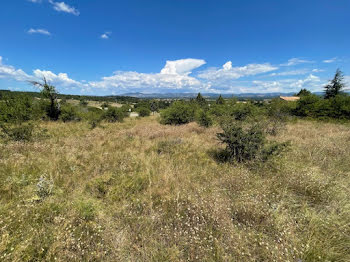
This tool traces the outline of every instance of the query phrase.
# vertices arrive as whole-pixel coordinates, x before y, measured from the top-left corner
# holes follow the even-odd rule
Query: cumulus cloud
[[[33,71],[34,76],[37,78],[41,79],[45,77],[48,81],[55,84],[59,86],[66,87],[75,86],[79,86],[83,85],[81,83],[70,78],[68,76],[66,73],[62,73],[56,74],[50,71],[48,71],[36,69],[36,70]]]
[[[333,63],[337,61],[337,57],[334,57],[334,58],[323,60],[323,63]]]
[[[317,76],[311,74],[306,77],[307,78],[299,79],[284,79],[277,81],[260,81],[258,80],[253,82],[254,89],[258,91],[259,92],[277,92],[294,91],[299,90],[303,88],[306,88],[310,90],[314,90],[319,89],[322,84],[322,83],[321,79]]]
[[[199,59],[179,59],[181,60],[170,61],[166,61],[166,63],[165,67],[161,70],[161,74],[166,75],[172,75],[176,74],[181,75],[187,75],[191,74],[193,70],[207,63],[203,60]]]
[[[107,32],[103,33],[100,37],[103,39],[109,39],[109,38],[112,33],[110,32]]]
[[[80,12],[74,7],[70,6],[64,2],[56,2],[52,0],[49,0],[49,3],[52,4],[52,5],[54,9],[55,10],[59,12],[63,12],[71,14],[78,16],[80,15]]]
[[[313,61],[306,60],[298,58],[293,58],[289,59],[287,63],[281,64],[281,66],[294,66],[300,64],[309,63],[313,63]]]
[[[189,91],[197,90],[204,87],[199,80],[189,75],[193,70],[205,64],[205,60],[195,59],[180,59],[182,60],[167,61],[165,66],[160,73],[145,73],[131,72],[117,71],[111,76],[102,78],[101,81],[91,82],[88,84],[93,88],[112,89],[120,92],[124,92],[132,90],[135,91],[142,91],[146,90],[155,92],[159,92],[164,89],[169,90],[176,90]]]
[[[15,69],[13,66],[5,65],[2,63],[2,58],[0,55],[0,79],[13,79],[17,81],[26,81],[31,80],[31,76],[30,76],[20,69]]]
[[[48,30],[44,29],[34,29],[32,28],[28,30],[28,34],[41,34],[50,36],[51,34]]]
[[[60,90],[64,90],[71,93],[74,88],[77,93],[104,94],[120,94],[134,92],[154,93],[161,92],[205,92],[228,93],[257,92],[263,93],[272,92],[298,91],[302,88],[306,88],[314,91],[320,90],[326,82],[313,74],[298,78],[282,78],[274,81],[266,80],[260,80],[271,75],[263,75],[258,79],[250,79],[252,78],[241,79],[239,78],[270,72],[278,68],[267,63],[263,64],[254,64],[238,67],[231,66],[233,62],[229,61],[220,68],[213,68],[203,71],[198,74],[190,74],[196,69],[207,63],[203,60],[199,59],[183,59],[172,61],[166,61],[165,65],[161,71],[157,73],[143,73],[131,71],[116,71],[110,76],[106,76],[97,81],[80,81],[73,79],[66,73],[55,73],[51,71],[38,69],[34,70],[32,74],[28,74],[21,69],[17,69],[10,65],[5,65],[2,58],[0,56],[0,79],[10,79],[22,82],[33,80],[39,80],[44,77]],[[345,77],[346,82],[350,84],[350,76]],[[287,74],[297,76],[296,72]],[[287,75],[285,71],[277,74]]]
[[[213,68],[208,69],[199,73],[198,76],[200,78],[212,81],[219,80],[217,79],[223,80],[238,79],[242,77],[249,76],[251,76],[268,72],[273,71],[278,69],[278,67],[272,66],[272,65],[268,63],[260,64],[249,64],[245,66],[239,67],[233,67],[231,61],[226,62],[221,69]]]

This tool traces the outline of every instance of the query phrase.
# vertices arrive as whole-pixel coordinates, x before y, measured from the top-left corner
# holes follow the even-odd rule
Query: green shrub
[[[230,114],[232,116],[237,120],[242,121],[246,120],[248,117],[252,117],[254,115],[255,111],[255,106],[250,103],[236,103],[231,107]]]
[[[24,124],[12,125],[8,125],[2,124],[1,123],[0,128],[7,139],[14,141],[31,141],[33,137],[34,133],[34,130],[35,126],[31,123],[22,123]]]
[[[204,111],[205,110],[200,110],[197,114],[196,120],[199,125],[204,127],[208,127],[212,126],[213,122],[213,121],[208,112]]]
[[[226,122],[226,123],[221,125],[223,132],[217,134],[218,139],[224,144],[226,145],[226,149],[218,155],[223,156],[225,161],[231,161],[244,162],[259,159],[263,161],[267,160],[271,156],[279,154],[285,146],[285,144],[272,143],[268,143],[265,137],[265,134],[262,127],[258,124],[248,124],[244,125],[241,123]]]
[[[78,111],[76,107],[68,104],[65,104],[61,109],[60,119],[64,122],[75,121],[80,121],[81,119],[81,118],[78,113]]]
[[[120,109],[113,107],[108,107],[108,108],[104,115],[104,119],[108,122],[122,122],[126,115],[125,112],[124,113],[122,109]]]
[[[139,109],[138,107],[136,111],[139,113],[139,116],[142,117],[150,116],[151,112],[148,108],[144,107],[140,107]]]
[[[195,108],[193,107],[189,104],[181,101],[176,101],[178,102],[175,102],[169,107],[161,112],[161,124],[179,125],[188,123],[193,121],[195,116]]]

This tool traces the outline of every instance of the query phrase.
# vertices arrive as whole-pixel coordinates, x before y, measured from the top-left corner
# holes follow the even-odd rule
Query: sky
[[[346,84],[350,87],[350,0],[123,0],[1,0],[0,7],[0,89],[28,91],[39,91],[27,82],[47,78],[61,94],[112,95],[140,92],[145,93],[218,93],[222,94],[288,92],[296,92],[303,88],[321,92],[338,67],[344,72]]]

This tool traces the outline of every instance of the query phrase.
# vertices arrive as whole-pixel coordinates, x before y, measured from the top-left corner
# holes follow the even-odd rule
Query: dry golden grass
[[[350,158],[350,128],[345,125],[302,121],[287,124],[287,129],[277,136],[277,140],[291,142],[290,149],[281,156],[261,165],[234,165],[218,163],[211,157],[210,151],[221,146],[216,139],[217,128],[204,129],[193,123],[182,126],[162,126],[153,117],[142,119],[129,119],[119,124],[103,124],[103,128],[89,129],[87,123],[42,123],[43,127],[48,128],[49,138],[29,143],[14,143],[0,144],[0,261],[350,261],[350,194],[349,190]],[[45,198],[38,198],[35,187],[42,176],[53,185],[51,194]]]

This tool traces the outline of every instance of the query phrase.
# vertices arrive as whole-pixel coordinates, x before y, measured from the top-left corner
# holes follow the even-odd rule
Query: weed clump
[[[41,176],[38,183],[37,182],[36,188],[37,186],[36,193],[40,200],[42,200],[46,198],[52,194],[53,184],[52,180],[47,179],[45,176]]]

